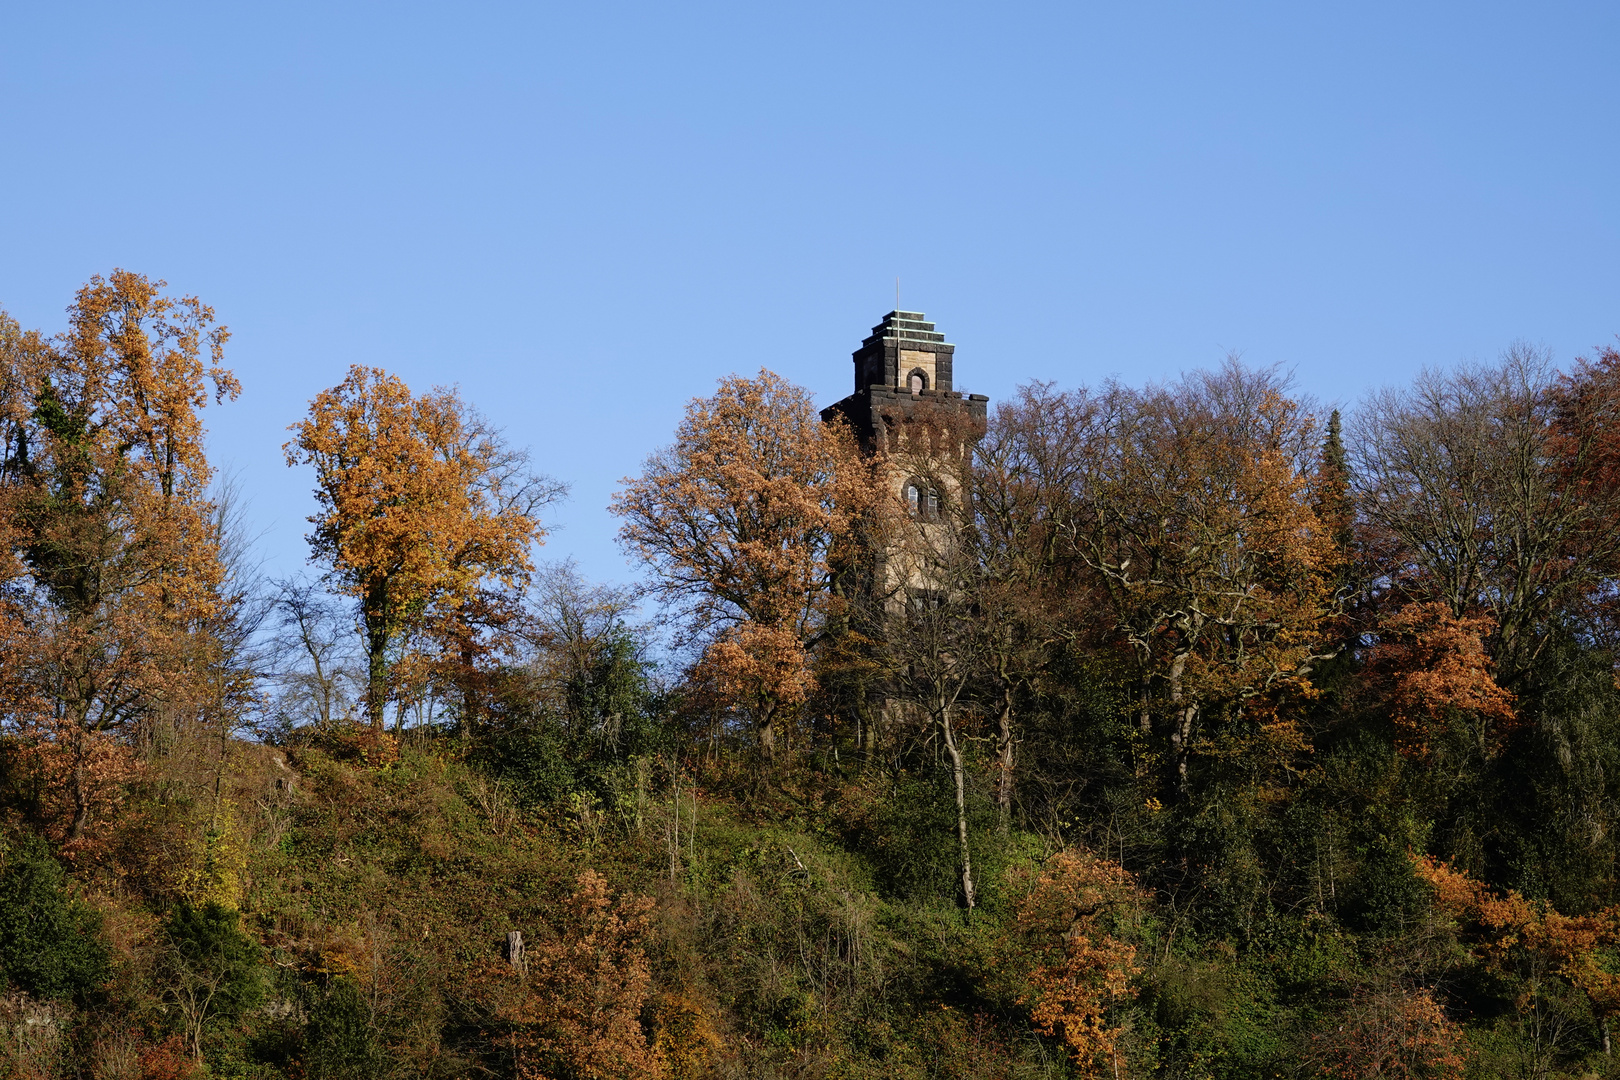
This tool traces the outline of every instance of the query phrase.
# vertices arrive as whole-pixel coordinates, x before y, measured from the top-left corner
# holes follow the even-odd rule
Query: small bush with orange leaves
[[[1124,1075],[1119,1040],[1125,1029],[1119,1014],[1136,997],[1136,946],[1115,935],[1130,924],[1144,899],[1131,874],[1117,864],[1070,847],[1050,857],[1016,908],[1014,927],[1027,966],[1021,1003],[1028,1007],[1032,1023],[1041,1033],[1061,1037],[1082,1075]]]
[[[175,1034],[161,1042],[147,1045],[139,1054],[141,1080],[196,1080],[204,1071],[202,1064],[191,1054],[183,1036]]]
[[[1372,991],[1355,992],[1343,1012],[1313,1039],[1314,1056],[1321,1075],[1339,1080],[1461,1080],[1465,1074],[1467,1045],[1460,1026],[1448,1017],[1428,989],[1391,986]]]
[[[556,936],[536,942],[528,952],[526,974],[488,972],[491,1004],[506,1046],[512,1051],[520,1080],[547,1080],[564,1076],[581,1080],[660,1080],[668,1074],[665,1064],[644,1030],[640,1019],[651,995],[651,971],[644,947],[650,932],[651,898],[629,895],[614,897],[602,875],[588,869],[578,876],[576,889],[564,904]]]
[[[655,1052],[672,1080],[683,1080],[707,1075],[711,1060],[724,1049],[723,1041],[715,1030],[710,1007],[691,994],[668,992],[660,995],[653,1011],[657,1030],[654,1042]]]

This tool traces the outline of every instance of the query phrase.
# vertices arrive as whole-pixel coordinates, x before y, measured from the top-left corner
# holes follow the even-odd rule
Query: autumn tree
[[[1554,416],[1550,466],[1561,501],[1570,508],[1562,539],[1573,591],[1579,598],[1568,605],[1572,614],[1613,649],[1617,640],[1614,580],[1620,576],[1620,428],[1620,348],[1600,348],[1595,359],[1580,358],[1569,372],[1560,376],[1549,392]]]
[[[1435,906],[1458,941],[1493,971],[1515,976],[1527,984],[1527,992],[1517,996],[1521,1012],[1539,1006],[1537,984],[1552,976],[1583,995],[1598,1021],[1604,1054],[1612,1053],[1610,1026],[1620,1009],[1620,908],[1608,907],[1582,915],[1562,915],[1548,903],[1531,900],[1514,890],[1495,890],[1452,865],[1429,856],[1413,856],[1416,874],[1432,888]]]
[[[1429,989],[1387,986],[1368,990],[1357,990],[1324,1030],[1313,1035],[1309,1059],[1320,1068],[1319,1075],[1339,1080],[1463,1080],[1469,1048],[1460,1025],[1449,1017]]]
[[[1334,556],[1332,535],[1313,509],[1309,482],[1316,430],[1313,421],[1274,374],[1229,363],[1218,372],[1195,373],[1176,385],[1136,390],[1108,383],[1087,402],[1074,480],[1077,511],[1070,538],[1073,554],[1095,578],[1116,638],[1133,660],[1139,682],[1141,728],[1146,735],[1162,724],[1168,742],[1173,784],[1185,794],[1190,760],[1214,733],[1204,727],[1212,723],[1236,738],[1247,715],[1248,736],[1278,753],[1300,745],[1292,725],[1265,705],[1286,694],[1308,692],[1310,672],[1335,649],[1322,639],[1321,628],[1341,603],[1330,577]]]
[[[515,577],[486,574],[472,592],[446,591],[438,594],[418,632],[426,644],[426,673],[430,682],[455,694],[462,722],[475,726],[486,716],[496,692],[497,672],[518,656],[528,615],[525,605],[529,575]],[[469,408],[458,453],[483,463],[482,492],[487,501],[487,512],[499,519],[536,519],[541,510],[567,496],[567,484],[534,471],[527,449],[511,446],[486,418]],[[452,561],[459,574],[483,566],[492,553],[489,546],[469,545],[460,548]]]
[[[544,536],[536,511],[561,489],[527,470],[527,457],[511,448],[451,390],[442,388],[414,398],[404,382],[380,369],[356,365],[343,383],[319,394],[284,449],[288,465],[309,464],[316,469],[318,513],[310,517],[312,558],[328,567],[328,581],[358,604],[366,666],[366,711],[374,735],[382,732],[391,689],[391,652],[407,634],[422,635],[472,665],[480,623],[487,623],[503,589],[519,589],[531,571],[530,548]],[[468,705],[474,693],[464,685]]]
[[[52,356],[49,344],[38,331],[26,331],[5,311],[0,308],[0,454],[0,544],[0,659],[0,720],[11,733],[34,725],[52,712],[28,659],[34,645],[34,603],[42,599],[29,586],[24,552],[27,530],[20,511],[34,500],[35,479],[29,446],[36,428],[35,403]]]
[[[1484,642],[1493,626],[1488,616],[1457,617],[1443,602],[1411,603],[1385,615],[1379,622],[1379,642],[1369,653],[1367,671],[1377,686],[1397,731],[1397,750],[1416,760],[1426,760],[1446,722],[1455,715],[1465,721],[1473,750],[1481,761],[1492,756],[1516,719],[1513,695],[1497,684]]]
[[[212,472],[205,456],[201,408],[238,394],[238,383],[220,363],[228,334],[199,299],[164,294],[164,283],[122,270],[84,285],[69,312],[69,330],[51,341],[32,334],[9,343],[4,383],[8,459],[4,467],[11,548],[26,567],[32,630],[25,647],[8,658],[35,696],[10,706],[23,712],[49,701],[48,727],[73,803],[70,836],[80,836],[89,821],[96,760],[106,758],[106,738],[161,712],[173,718],[217,720],[237,685],[220,687],[222,643],[217,634],[232,614],[220,554],[220,523],[208,491]]]
[[[626,481],[611,507],[622,520],[620,542],[650,563],[658,593],[684,618],[684,640],[703,650],[696,678],[749,716],[761,755],[773,757],[782,714],[805,699],[813,684],[807,652],[821,637],[840,602],[833,585],[838,569],[837,552],[882,491],[875,465],[861,456],[847,427],[822,423],[806,391],[763,369],[756,378],[727,377],[713,396],[690,401],[673,444],[647,458],[641,476]]]

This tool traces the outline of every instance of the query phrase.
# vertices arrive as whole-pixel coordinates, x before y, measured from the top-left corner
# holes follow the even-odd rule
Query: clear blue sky
[[[895,300],[928,313],[957,345],[958,386],[1000,397],[1023,380],[1163,377],[1240,351],[1250,362],[1290,364],[1313,393],[1347,402],[1422,365],[1491,357],[1515,338],[1548,345],[1563,362],[1620,332],[1620,4],[839,4],[9,4],[0,31],[0,301],[25,325],[57,330],[76,286],[115,265],[144,272],[213,304],[234,333],[229,359],[245,386],[239,402],[209,412],[214,459],[244,478],[273,572],[300,568],[311,475],[283,467],[278,446],[310,397],[357,362],[388,367],[419,389],[452,382],[575,491],[545,554],[574,554],[593,577],[627,577],[604,507],[617,481],[669,436],[685,401],[726,373],[770,366],[831,402],[849,389],[852,350]]]

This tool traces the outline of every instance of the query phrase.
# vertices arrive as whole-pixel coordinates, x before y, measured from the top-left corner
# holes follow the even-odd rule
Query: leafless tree
[[[1549,352],[1519,343],[1493,364],[1424,371],[1408,389],[1386,389],[1370,398],[1356,418],[1349,447],[1355,500],[1374,540],[1391,548],[1395,567],[1387,584],[1446,602],[1457,616],[1485,613],[1497,624],[1492,650],[1499,680],[1510,686],[1532,668],[1546,641],[1548,625],[1600,582],[1620,545],[1620,524],[1613,495],[1581,484],[1591,448],[1559,439],[1555,373]]]
[[[284,728],[313,724],[326,727],[351,718],[365,684],[353,614],[345,604],[323,591],[318,585],[305,581],[281,582],[270,617],[275,629],[269,643],[271,681],[274,691],[271,713],[275,724]]]
[[[887,657],[889,709],[914,713],[923,723],[929,736],[936,737],[949,762],[953,787],[960,888],[965,907],[976,907],[977,896],[972,867],[967,800],[967,745],[962,723],[973,710],[972,692],[981,666],[977,648],[981,641],[967,591],[960,587],[964,565],[960,554],[919,528],[901,537],[902,549],[914,574],[891,594],[881,639]]]
[[[221,684],[216,695],[228,712],[226,731],[250,718],[253,713],[254,685],[269,665],[270,657],[263,633],[275,607],[276,590],[265,578],[257,544],[262,533],[255,533],[249,517],[249,506],[237,474],[227,472],[216,477],[211,491],[212,521],[224,576],[220,585],[222,601],[212,637],[221,652],[214,676]]]
[[[976,712],[975,694],[984,671],[987,636],[975,605],[982,576],[976,546],[969,540],[972,492],[970,465],[971,441],[951,413],[941,411],[938,416],[924,419],[905,432],[893,457],[895,467],[927,489],[928,494],[912,502],[908,497],[889,506],[877,534],[885,538],[865,594],[866,612],[863,621],[874,628],[873,640],[877,642],[891,722],[907,719],[919,720],[926,740],[938,739],[951,769],[962,903],[971,910],[977,903],[969,834],[967,741],[962,724]]]
[[[571,559],[542,568],[528,592],[522,632],[527,649],[523,659],[536,698],[569,721],[583,720],[569,695],[603,668],[615,650],[630,649],[630,661],[644,664],[654,625],[641,617],[642,590],[632,586],[618,586],[588,581]],[[591,733],[614,742],[622,717],[613,715],[597,718],[605,729]]]
[[[1019,696],[1040,679],[1055,644],[1083,632],[1092,622],[1083,611],[1087,582],[1077,574],[1067,551],[1079,507],[1075,498],[1084,469],[1085,432],[1094,404],[1085,393],[1055,393],[1048,383],[1023,386],[1013,400],[1001,404],[956,487],[964,491],[957,544],[974,573],[957,575],[975,616],[975,654],[981,665],[976,693],[994,716],[997,760],[996,802],[1002,829],[1009,827],[1015,791]]]

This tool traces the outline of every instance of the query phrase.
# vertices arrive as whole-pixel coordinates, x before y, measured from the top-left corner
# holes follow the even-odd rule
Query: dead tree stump
[[[522,933],[514,930],[506,934],[505,953],[507,961],[518,974],[522,975],[527,973],[526,958]]]

